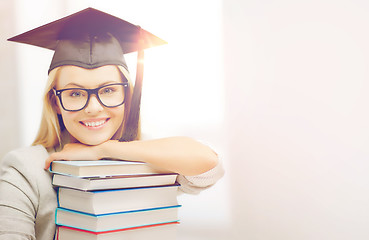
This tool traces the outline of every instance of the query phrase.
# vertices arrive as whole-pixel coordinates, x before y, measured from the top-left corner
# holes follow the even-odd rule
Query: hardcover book
[[[59,207],[96,215],[109,213],[129,211],[143,209],[164,207],[178,205],[177,196],[178,188],[179,184],[175,184],[171,185],[135,188],[107,190],[91,191],[82,191],[68,188],[60,187],[58,193]]]
[[[177,174],[163,174],[141,175],[124,175],[104,177],[79,177],[67,175],[54,174],[53,179],[53,185],[60,187],[65,187],[82,190],[83,191],[102,190],[107,189],[130,188],[141,187],[154,186],[171,185],[175,183]]]
[[[160,224],[174,222],[178,222],[178,210],[180,205],[150,209],[145,209],[107,214],[95,215],[69,210],[70,209],[57,208],[56,213],[56,224],[58,225],[76,228],[93,232],[102,232],[123,229],[147,226],[150,225]]]
[[[120,239],[133,240],[143,240],[147,239],[154,240],[172,240],[176,239],[177,231],[176,227],[180,222],[172,222],[174,223],[169,223],[153,225],[141,227],[119,230],[110,231],[102,232],[93,232],[69,227],[59,226],[57,234],[57,240],[76,240],[74,239],[83,240],[116,240]]]
[[[53,173],[70,175],[82,177],[94,177],[99,176],[106,177],[104,176],[126,175],[149,174],[155,174],[170,173],[169,171],[164,169],[158,168],[146,163],[140,162],[125,161],[115,160],[100,160],[96,161],[53,161],[50,167],[50,171]]]

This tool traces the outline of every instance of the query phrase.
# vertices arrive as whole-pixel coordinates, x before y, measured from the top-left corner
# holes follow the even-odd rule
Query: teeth
[[[85,126],[90,127],[96,127],[101,125],[105,123],[105,120],[102,120],[98,122],[83,122]]]

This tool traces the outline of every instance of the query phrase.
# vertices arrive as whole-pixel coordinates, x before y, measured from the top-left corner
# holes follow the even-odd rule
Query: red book
[[[59,226],[57,232],[57,240],[75,240],[79,239],[90,240],[116,240],[120,239],[139,240],[147,239],[154,240],[175,240],[176,238],[177,226],[180,222],[173,222],[167,223],[138,227],[116,230],[100,232],[95,232],[62,226]]]

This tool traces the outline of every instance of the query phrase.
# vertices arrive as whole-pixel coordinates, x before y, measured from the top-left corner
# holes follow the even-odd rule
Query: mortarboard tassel
[[[136,140],[138,133],[139,129],[140,109],[142,90],[143,75],[144,67],[144,60],[143,39],[143,35],[140,27],[139,34],[139,48],[138,50],[137,61],[136,78],[131,103],[129,115],[126,123],[126,127],[122,136],[119,140],[121,142],[126,142]]]

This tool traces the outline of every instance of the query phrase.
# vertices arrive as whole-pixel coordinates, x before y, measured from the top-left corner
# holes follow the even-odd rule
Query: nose
[[[103,107],[95,95],[91,95],[91,96],[87,105],[85,109],[84,109],[86,113],[92,114],[95,113],[101,112],[103,109]]]

